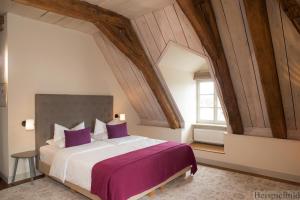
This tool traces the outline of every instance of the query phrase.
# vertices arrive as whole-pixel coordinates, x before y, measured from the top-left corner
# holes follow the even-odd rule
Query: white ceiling
[[[194,73],[198,71],[208,71],[208,64],[206,58],[203,57],[199,55],[195,52],[191,50],[172,42],[170,42],[167,47],[164,51],[162,55],[157,64],[160,68],[170,68],[174,70],[176,70]]]
[[[123,15],[127,17],[132,19],[133,18],[143,15],[152,11],[160,9],[172,3],[176,0],[83,0],[93,4],[94,4],[108,9]],[[8,5],[11,3],[11,0],[0,0],[0,14],[9,11],[11,6]]]
[[[121,14],[129,18],[134,18],[143,15],[152,11],[157,10],[166,6],[172,3],[176,0],[83,0],[90,3],[103,7]]]

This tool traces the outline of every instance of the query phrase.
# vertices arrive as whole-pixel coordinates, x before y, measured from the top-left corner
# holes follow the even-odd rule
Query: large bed
[[[45,142],[53,137],[53,129],[54,123],[60,123],[70,128],[83,120],[88,127],[93,127],[96,118],[104,122],[108,122],[112,120],[113,112],[113,96],[75,95],[55,95],[37,94],[35,100],[36,118],[36,148],[38,152],[38,169],[43,173],[91,199],[96,200],[110,200],[137,199],[153,191],[189,171],[194,174],[197,170],[196,162],[192,151],[190,147],[186,145],[138,136],[132,135],[120,138],[98,140],[90,143],[69,148],[60,148],[53,145],[47,145]]]

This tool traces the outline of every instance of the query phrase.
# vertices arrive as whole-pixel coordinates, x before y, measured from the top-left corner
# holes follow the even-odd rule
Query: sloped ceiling
[[[161,56],[157,64],[158,64],[159,68],[170,68],[179,71],[183,71],[188,72],[193,74],[196,72],[201,71],[208,72],[208,62],[206,58],[199,55],[197,53],[174,42],[170,41]]]
[[[265,101],[261,86],[259,74],[250,34],[248,29],[242,0],[212,0],[212,2],[216,17],[231,76],[238,101],[239,108],[246,134],[271,137],[270,127],[266,109]],[[277,0],[272,1],[266,1],[267,5],[278,74],[279,78],[284,110],[288,131],[288,138],[300,139],[300,81],[299,77],[300,67],[300,36],[291,22],[282,10]],[[153,6],[150,10],[144,9],[144,11],[137,14],[129,14],[134,11],[125,11],[129,13],[121,13],[132,19],[132,23],[152,63],[156,64],[169,41],[171,41],[197,52],[202,55],[207,55],[191,25],[179,7],[176,3],[172,3],[165,6],[159,2],[167,1],[152,1],[160,3],[158,7]],[[149,86],[143,83],[143,77],[139,75],[134,66],[129,61],[130,76],[119,69],[113,70],[124,90],[127,95],[136,94],[136,96],[129,97],[132,104],[138,112],[142,120],[165,124],[165,118],[151,92],[148,92]],[[32,8],[25,9],[16,5],[12,12],[51,23],[74,29],[94,35],[96,41],[100,48],[106,48],[111,45],[98,31],[94,26],[86,22],[61,16]],[[137,2],[133,0],[132,1],[113,0],[111,6],[115,3],[115,8],[110,8],[118,12],[117,7],[122,8],[123,2]],[[113,47],[108,47],[111,48],[110,53],[119,58],[119,52]],[[94,4],[104,5],[105,1],[95,1]],[[121,62],[116,59],[114,62]],[[110,64],[117,67],[117,64]],[[105,45],[101,44],[101,41],[105,43]]]
[[[174,0],[84,0],[86,1],[93,4],[97,5],[101,7],[109,9],[113,11],[121,14],[129,18],[134,18],[150,12],[164,7],[172,3],[174,3]]]
[[[161,8],[162,8],[172,3],[176,0],[83,0],[90,3],[113,11],[121,14],[131,19]],[[3,13],[7,12],[11,7],[11,0],[1,0],[0,3],[0,14]]]

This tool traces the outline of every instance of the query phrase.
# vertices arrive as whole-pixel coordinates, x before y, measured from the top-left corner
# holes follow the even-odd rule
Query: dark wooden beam
[[[224,52],[221,39],[219,33],[213,9],[210,0],[176,0],[181,8],[190,21],[202,43],[204,47],[208,53],[213,63],[213,67],[215,72],[216,78],[219,84],[223,98],[224,104],[226,108],[230,125],[234,134],[243,134],[244,131],[240,113],[239,110],[236,95],[233,86],[226,58]]]
[[[176,111],[166,93],[150,61],[137,36],[129,19],[116,13],[86,2],[78,0],[14,0],[15,2],[45,10],[78,19],[88,21],[94,23],[118,49],[122,52],[134,63],[143,74],[146,80],[154,94],[164,113],[168,121],[170,127],[174,129],[177,128],[181,128],[180,119],[176,112]]]
[[[4,30],[4,26],[3,28],[5,22],[4,21],[4,16],[2,15],[0,15],[0,31],[3,31]]]
[[[273,137],[280,138],[287,138],[287,132],[282,100],[279,82],[276,65],[270,29],[266,4],[266,0],[244,0],[244,2],[248,24],[251,35],[254,48],[255,55],[257,60],[260,77],[263,90],[266,102],[267,110],[268,114]]]
[[[294,0],[281,0],[281,4],[284,11],[289,18],[291,20],[299,34],[300,34],[300,1]]]

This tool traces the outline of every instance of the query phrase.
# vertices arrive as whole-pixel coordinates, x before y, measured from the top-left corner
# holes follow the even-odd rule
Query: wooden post
[[[228,115],[229,123],[234,134],[243,134],[244,131],[240,113],[235,92],[233,86],[227,62],[223,48],[222,43],[217,26],[216,20],[210,0],[176,0],[181,8],[190,21],[202,43],[209,55],[213,63],[213,67],[215,72],[216,78],[219,84],[221,92]]]
[[[4,16],[2,15],[0,15],[0,31],[3,31],[4,30],[4,26],[3,28],[5,22],[4,21]]]
[[[270,29],[267,10],[266,5],[266,0],[244,0],[245,7],[249,28],[252,38],[255,54],[257,60],[261,81],[264,94],[266,102],[267,110],[269,118],[272,131],[273,137],[280,138],[287,138],[287,132],[285,119],[283,107],[281,94],[275,59],[273,46]]]
[[[171,101],[167,95],[164,88],[155,71],[136,33],[129,19],[123,16],[111,11],[89,3],[84,1],[76,0],[14,0],[15,2],[34,7],[56,13],[78,19],[88,21],[95,24],[101,32],[103,32],[110,41],[134,63],[144,76],[162,109],[171,128],[175,129],[181,127],[180,119],[176,112],[176,110],[173,106]]]

